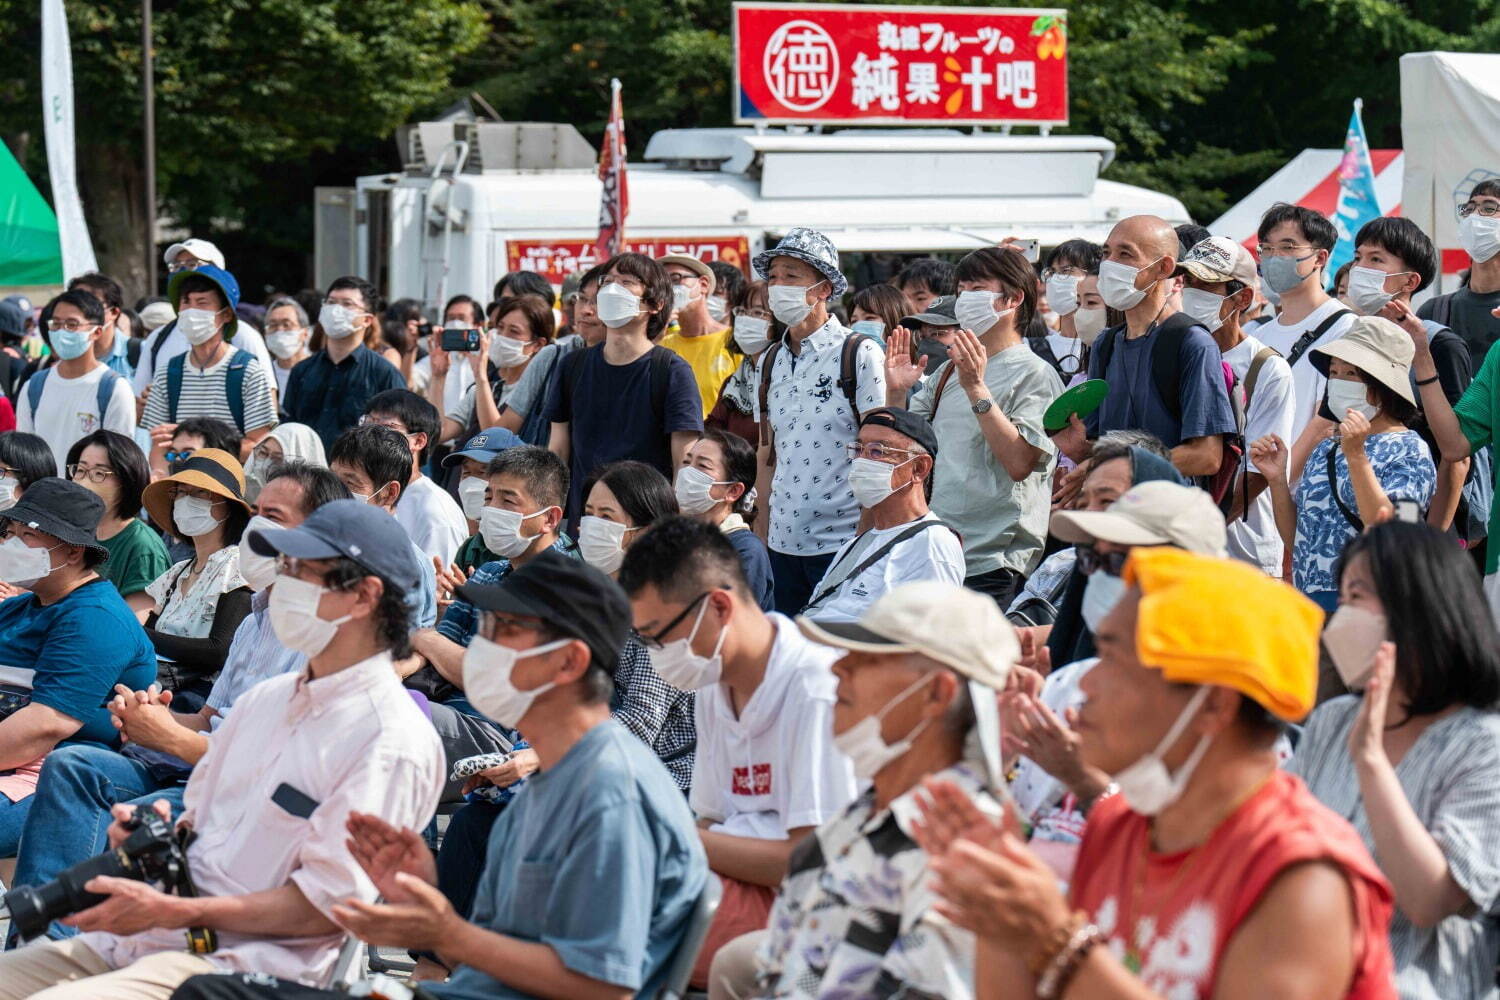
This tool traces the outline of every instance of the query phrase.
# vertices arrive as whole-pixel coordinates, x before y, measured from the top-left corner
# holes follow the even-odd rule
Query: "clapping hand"
[[[437,885],[437,869],[432,853],[416,832],[396,828],[377,816],[351,811],[345,826],[350,835],[346,843],[349,852],[387,901],[406,902],[411,896],[396,876],[403,873],[428,884]]]
[[[887,388],[905,395],[919,382],[923,374],[924,368],[920,361],[912,359],[913,332],[899,325],[889,333],[886,344],[885,365]]]

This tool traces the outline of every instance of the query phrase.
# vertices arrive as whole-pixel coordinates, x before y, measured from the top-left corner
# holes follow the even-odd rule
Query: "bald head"
[[[1170,256],[1175,261],[1179,246],[1179,241],[1175,230],[1170,223],[1159,217],[1147,215],[1138,215],[1121,220],[1112,230],[1105,243],[1106,256],[1110,256],[1111,246],[1136,251],[1138,259],[1111,258],[1140,267],[1160,257]]]

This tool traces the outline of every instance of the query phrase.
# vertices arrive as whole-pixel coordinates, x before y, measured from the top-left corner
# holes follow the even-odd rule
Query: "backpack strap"
[[[1201,324],[1185,313],[1179,311],[1161,321],[1151,335],[1150,360],[1153,384],[1159,396],[1174,420],[1181,420],[1181,373],[1180,350],[1188,332],[1195,328],[1201,328]]]
[[[235,425],[243,433],[247,430],[245,423],[244,383],[246,374],[251,363],[255,360],[254,355],[242,349],[236,349],[228,364],[225,386],[227,400]]]
[[[185,365],[188,351],[175,356],[168,362],[167,375],[167,391],[168,423],[177,423],[177,410],[184,377]]]
[[[34,423],[38,407],[43,393],[44,385],[50,369],[40,369],[29,379],[26,388],[27,395]]]
[[[760,436],[760,444],[771,449],[767,459],[767,467],[775,467],[774,433],[769,416],[768,403],[772,372],[776,361],[783,346],[783,341],[777,339],[762,356],[760,364],[760,376],[758,388],[758,400],[761,417]]]
[[[950,361],[944,367],[934,391],[932,408],[928,418],[930,423],[935,420],[942,395],[954,371],[954,364]]]
[[[857,400],[858,389],[856,364],[858,350],[862,341],[869,340],[878,344],[877,339],[867,334],[851,334],[844,341],[841,351],[840,374],[838,385],[845,397],[857,427],[862,419]]]
[[[1061,375],[1061,364],[1046,337],[1039,337],[1025,336],[1025,341],[1030,350],[1048,364]]]
[[[822,590],[804,606],[803,613],[811,609],[834,593],[847,582],[854,579],[888,555],[897,545],[933,527],[944,527],[958,537],[958,532],[940,519],[921,520],[908,526],[888,540],[850,571],[842,575],[836,582]]]
[[[156,332],[156,336],[151,348],[150,357],[153,376],[157,367],[159,355],[176,326],[175,318]]]
[[[120,375],[106,366],[96,389],[96,403],[100,427],[102,428],[105,421],[108,408],[113,396],[116,383],[121,379]]]
[[[1118,337],[1123,335],[1125,327],[1121,325],[1105,329],[1096,340],[1092,349],[1099,362],[1098,377],[1105,380],[1108,376],[1108,369]]]
[[[670,383],[671,366],[675,353],[664,347],[655,346],[651,349],[650,388],[654,418],[659,427],[664,425],[667,399]]]
[[[1316,327],[1303,333],[1293,345],[1286,357],[1289,367],[1294,366],[1309,349],[1340,319],[1345,316],[1353,316],[1352,312],[1347,309],[1338,309]]]
[[[1363,532],[1365,526],[1361,518],[1346,505],[1339,491],[1336,475],[1336,454],[1339,448],[1335,442],[1328,450],[1326,468],[1329,481],[1331,494],[1342,515],[1357,532]]]
[[[1278,352],[1268,346],[1262,348],[1254,356],[1248,369],[1244,383],[1245,397],[1245,407],[1247,418],[1251,400],[1261,371],[1266,362],[1272,357],[1279,356]]]
[[[1433,298],[1431,320],[1442,326],[1447,327],[1451,318],[1452,303],[1455,293],[1450,293]]]
[[[136,337],[131,337],[127,342],[127,360],[133,371],[138,366],[141,350],[142,340]]]

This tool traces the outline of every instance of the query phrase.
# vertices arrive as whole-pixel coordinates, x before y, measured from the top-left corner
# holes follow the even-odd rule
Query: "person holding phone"
[[[1500,638],[1488,613],[1474,565],[1446,535],[1424,524],[1380,523],[1348,544],[1340,565],[1339,606],[1329,620],[1322,641],[1342,682],[1355,693],[1327,701],[1311,714],[1290,767],[1324,805],[1350,819],[1394,889],[1395,909],[1389,930],[1396,986],[1402,998],[1494,997],[1494,970],[1500,954],[1500,928],[1487,916],[1500,898],[1500,847],[1492,833],[1500,822],[1500,714]]]

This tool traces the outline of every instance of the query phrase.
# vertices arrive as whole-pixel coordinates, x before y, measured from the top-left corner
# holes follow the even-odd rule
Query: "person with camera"
[[[47,1000],[95,1000],[102,996],[165,1000],[187,977],[217,970],[260,972],[313,982],[326,979],[344,936],[334,907],[372,903],[378,891],[348,852],[345,825],[353,812],[375,816],[392,830],[421,829],[433,814],[446,777],[441,742],[423,713],[401,687],[393,661],[408,655],[409,613],[402,596],[419,585],[421,566],[399,525],[383,512],[355,500],[336,500],[319,508],[297,528],[261,527],[247,533],[252,552],[279,560],[268,611],[278,642],[307,656],[307,668],[268,679],[239,698],[189,779],[179,830],[192,831],[185,855],[197,897],[172,895],[128,878],[95,877],[84,889],[108,898],[68,916],[65,921],[84,933],[65,941],[41,941],[0,956],[0,1000],[19,1000],[45,993]],[[136,810],[121,806],[109,834],[112,848],[123,843]],[[217,949],[205,954],[184,949],[184,930],[199,939],[204,928],[217,935]]]
[[[156,677],[156,657],[152,644],[117,590],[96,571],[108,553],[96,537],[96,527],[104,512],[103,500],[78,484],[49,476],[35,481],[16,504],[0,514],[0,582],[25,590],[0,602],[0,857],[14,857],[44,758],[64,740],[116,746],[119,742],[105,705],[116,683],[145,688]]]

